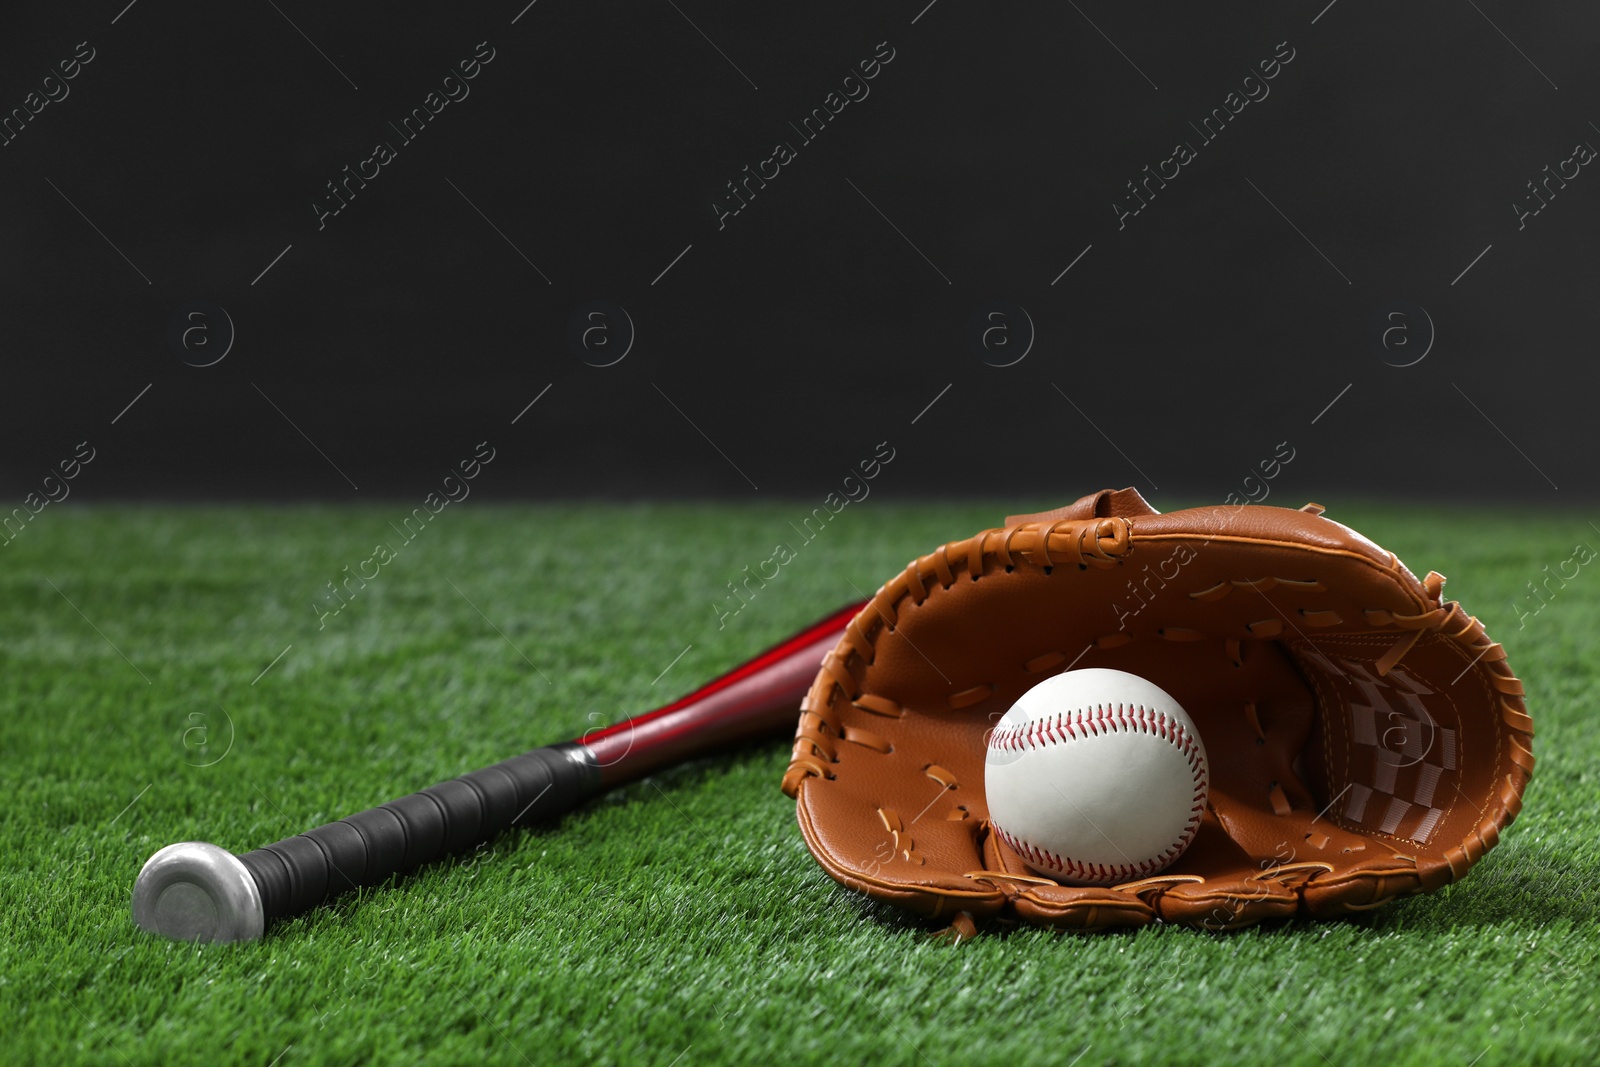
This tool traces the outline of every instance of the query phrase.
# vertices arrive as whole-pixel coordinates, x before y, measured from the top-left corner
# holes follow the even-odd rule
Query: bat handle
[[[572,742],[537,749],[239,856],[205,842],[182,842],[159,850],[143,866],[133,890],[133,918],[149,932],[183,940],[232,941],[259,938],[271,922],[309,909],[347,891],[381,883],[393,875],[408,873],[443,856],[467,851],[507,829],[560,815],[601,790],[600,769],[589,749]]]

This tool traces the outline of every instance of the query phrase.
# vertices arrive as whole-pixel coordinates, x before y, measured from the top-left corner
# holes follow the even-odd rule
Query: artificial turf
[[[0,1063],[648,1063],[1154,1063],[1458,1064],[1595,1062],[1600,1049],[1597,1009],[1600,739],[1589,719],[1600,639],[1600,568],[1584,565],[1535,615],[1529,588],[1600,536],[1585,514],[1341,506],[1329,513],[1398,552],[1419,574],[1431,568],[1507,648],[1536,722],[1538,766],[1520,819],[1463,883],[1344,922],[1278,924],[1226,935],[1157,926],[1132,933],[1061,935],[1021,929],[947,947],[922,923],[836,887],[809,858],[777,782],[788,759],[783,739],[674,769],[604,797],[553,826],[503,838],[478,853],[276,926],[258,943],[195,946],[153,939],[131,925],[128,892],[145,857],[169,842],[198,838],[245,850],[675,697],[879,583],[920,551],[997,523],[1009,505],[864,503],[845,511],[719,630],[725,583],[768,557],[810,505],[451,507],[333,617],[326,585],[366,559],[408,508],[52,508],[0,553]]]

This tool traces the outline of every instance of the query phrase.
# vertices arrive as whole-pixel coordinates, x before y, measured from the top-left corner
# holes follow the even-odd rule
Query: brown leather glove
[[[1417,579],[1393,554],[1321,514],[1322,507],[1215,506],[1158,514],[1133,489],[1095,493],[1053,513],[1020,517],[919,558],[882,587],[826,658],[804,704],[784,791],[796,799],[803,837],[823,869],[845,886],[931,917],[1002,917],[1055,927],[1091,929],[1165,921],[1222,929],[1293,915],[1329,917],[1371,909],[1397,896],[1432,891],[1463,876],[1514,818],[1533,767],[1531,720],[1502,648],[1455,601],[1441,602],[1441,575]],[[1036,875],[990,829],[984,791],[986,733],[1021,694],[1052,673],[1093,666],[1121,669],[1147,678],[1177,698],[1199,727],[1213,777],[1203,823],[1188,851],[1159,875],[1112,887],[1068,887]]]

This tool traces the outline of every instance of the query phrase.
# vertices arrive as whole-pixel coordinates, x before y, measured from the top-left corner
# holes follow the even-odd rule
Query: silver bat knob
[[[162,848],[147,860],[136,880],[132,897],[132,915],[137,925],[151,933],[178,940],[217,942],[231,942],[261,938],[265,927],[265,914],[257,883],[241,861],[233,854],[217,846],[202,842],[182,842]]]

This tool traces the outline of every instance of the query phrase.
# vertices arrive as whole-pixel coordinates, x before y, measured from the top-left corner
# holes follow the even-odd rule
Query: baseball
[[[992,829],[1035,871],[1065,883],[1083,885],[1116,885],[1157,874],[1184,853],[1199,828],[1208,795],[1209,768],[1198,730],[1189,715],[1169,694],[1143,677],[1113,669],[1091,668],[1065,672],[1040,683],[1021,696],[990,733],[985,768],[985,787]]]

